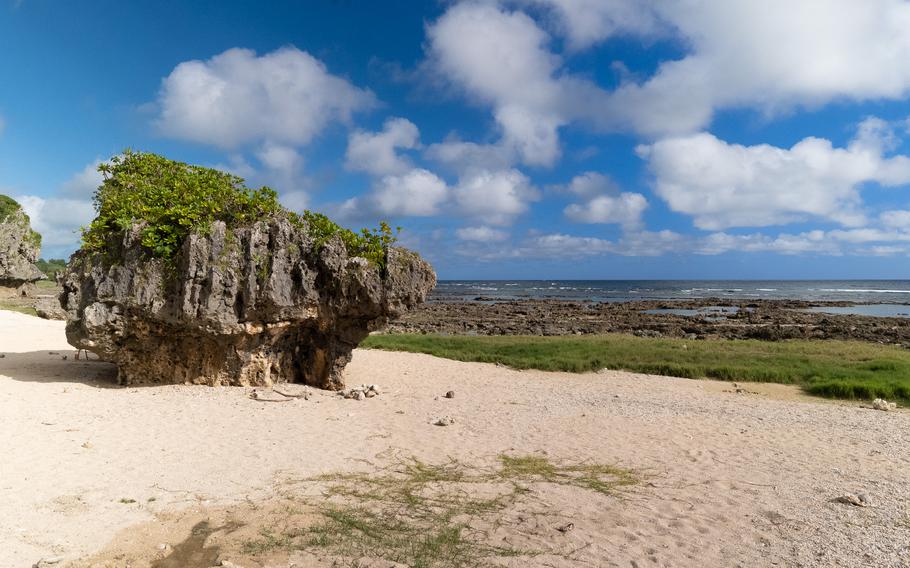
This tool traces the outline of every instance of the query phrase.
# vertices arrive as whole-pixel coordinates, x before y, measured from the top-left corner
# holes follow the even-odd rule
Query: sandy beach
[[[421,355],[358,350],[346,371],[347,384],[376,383],[382,394],[359,402],[323,392],[277,404],[251,398],[252,388],[185,386],[117,387],[112,365],[76,359],[63,334],[63,323],[0,311],[0,437],[0,567],[21,568],[49,558],[58,566],[168,566],[166,558],[198,522],[250,516],[280,497],[290,480],[336,471],[369,471],[397,454],[434,462],[455,458],[466,463],[488,464],[502,453],[545,455],[555,461],[597,461],[637,471],[640,482],[607,496],[562,487],[536,486],[534,504],[506,514],[491,538],[544,552],[531,557],[496,559],[507,566],[910,566],[910,412],[879,412],[860,405],[809,398],[786,386],[725,383],[610,372],[577,375],[513,370],[486,364],[461,363]],[[242,566],[331,566],[333,559],[299,552],[272,554],[265,559],[245,554],[229,535],[212,534],[221,558]],[[862,507],[832,501],[845,493],[864,494],[870,505]],[[430,422],[441,415],[455,419],[451,426],[435,426]]]

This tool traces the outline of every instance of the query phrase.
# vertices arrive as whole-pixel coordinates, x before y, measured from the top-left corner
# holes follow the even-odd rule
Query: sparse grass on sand
[[[17,312],[32,316],[37,316],[37,311],[33,307],[26,305],[21,305],[16,303],[8,302],[0,300],[0,310]]]
[[[597,463],[557,463],[542,455],[501,456],[496,465],[488,468],[473,466],[454,460],[437,465],[413,459],[399,460],[377,472],[329,474],[301,481],[323,485],[326,502],[316,507],[317,521],[304,514],[304,508],[289,506],[279,510],[266,528],[260,529],[259,537],[245,542],[242,551],[249,556],[264,555],[277,551],[315,550],[349,559],[380,558],[416,568],[476,566],[495,566],[490,561],[496,558],[558,553],[552,550],[542,551],[488,544],[488,537],[503,521],[506,510],[534,500],[535,484],[553,484],[606,495],[638,482],[638,477],[632,471]]]
[[[587,372],[606,368],[689,378],[706,378],[731,381],[769,382],[800,385],[809,394],[844,399],[870,399],[879,397],[910,402],[910,349],[855,341],[812,341],[792,340],[775,342],[755,340],[697,340],[641,338],[627,335],[533,337],[525,336],[451,336],[404,334],[371,335],[361,346],[367,348],[423,353],[461,361],[497,363],[518,369],[536,369],[550,371]]]

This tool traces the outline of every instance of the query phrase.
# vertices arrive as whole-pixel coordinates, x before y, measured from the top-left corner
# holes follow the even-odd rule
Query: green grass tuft
[[[392,334],[371,336],[362,343],[361,347],[422,353],[462,361],[497,363],[520,369],[537,369],[549,371],[588,372],[606,368],[689,378],[706,378],[729,381],[768,382],[799,385],[811,394],[842,399],[869,399],[878,397],[910,402],[910,349],[852,341],[802,341],[718,340],[702,341],[642,338],[621,334],[577,337],[479,336],[455,336]]]

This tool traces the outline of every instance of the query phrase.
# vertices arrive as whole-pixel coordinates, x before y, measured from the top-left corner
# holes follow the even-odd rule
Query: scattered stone
[[[880,398],[876,398],[872,403],[872,408],[876,410],[884,411],[888,411],[893,410],[897,408],[897,404],[893,402],[890,402]]]
[[[260,401],[267,402],[288,402],[294,399],[283,395],[278,395],[273,391],[262,389],[254,389],[250,394],[250,398]]]
[[[455,423],[455,419],[451,417],[447,416],[443,416],[441,417],[433,418],[431,421],[432,424],[436,426],[447,426],[451,425]]]
[[[338,391],[338,394],[346,399],[362,400],[366,398],[371,398],[376,396],[379,394],[379,390],[378,386],[374,384],[362,385],[359,387],[353,387],[349,389]]]
[[[574,529],[575,528],[574,523],[569,522],[567,524],[556,527],[556,530],[564,534]]]
[[[83,443],[81,447],[86,449],[90,449],[93,448],[93,444],[91,442],[87,441]]]
[[[66,558],[63,556],[56,556],[42,559],[33,565],[33,568],[46,568],[50,566],[56,565],[63,561]]]
[[[7,356],[4,354],[0,354],[0,359],[4,358]]]
[[[226,560],[222,560],[221,562],[220,560],[219,566],[223,568],[242,568],[241,566],[232,562]]]
[[[834,499],[835,502],[861,507],[866,507],[872,504],[864,494],[857,495],[850,493],[846,493]]]
[[[455,392],[450,390],[445,393],[445,398],[449,399],[453,399],[455,396]]]

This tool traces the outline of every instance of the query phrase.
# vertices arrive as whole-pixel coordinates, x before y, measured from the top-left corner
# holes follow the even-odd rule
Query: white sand
[[[0,566],[22,568],[48,556],[64,555],[68,561],[103,550],[121,529],[158,518],[160,523],[187,509],[197,512],[247,499],[268,499],[280,479],[362,466],[357,459],[374,459],[391,448],[434,462],[452,456],[481,463],[502,452],[545,452],[555,460],[597,460],[643,471],[648,479],[618,499],[562,490],[541,496],[549,506],[542,518],[514,521],[499,537],[541,543],[541,547],[576,550],[570,555],[515,559],[514,566],[910,566],[910,412],[878,412],[855,405],[812,400],[785,386],[746,386],[761,394],[735,394],[729,384],[612,372],[580,375],[515,371],[490,365],[459,363],[420,355],[358,351],[347,372],[348,384],[375,383],[384,388],[381,396],[363,401],[344,400],[328,394],[276,405],[249,399],[249,389],[176,386],[115,388],[110,365],[75,360],[64,339],[63,324],[0,311],[0,415]],[[844,492],[865,493],[875,506],[861,508],[829,502]],[[457,418],[451,427],[430,426],[428,418],[444,414]],[[552,527],[572,521],[576,529],[564,535]],[[452,388],[455,399],[440,396]]]

